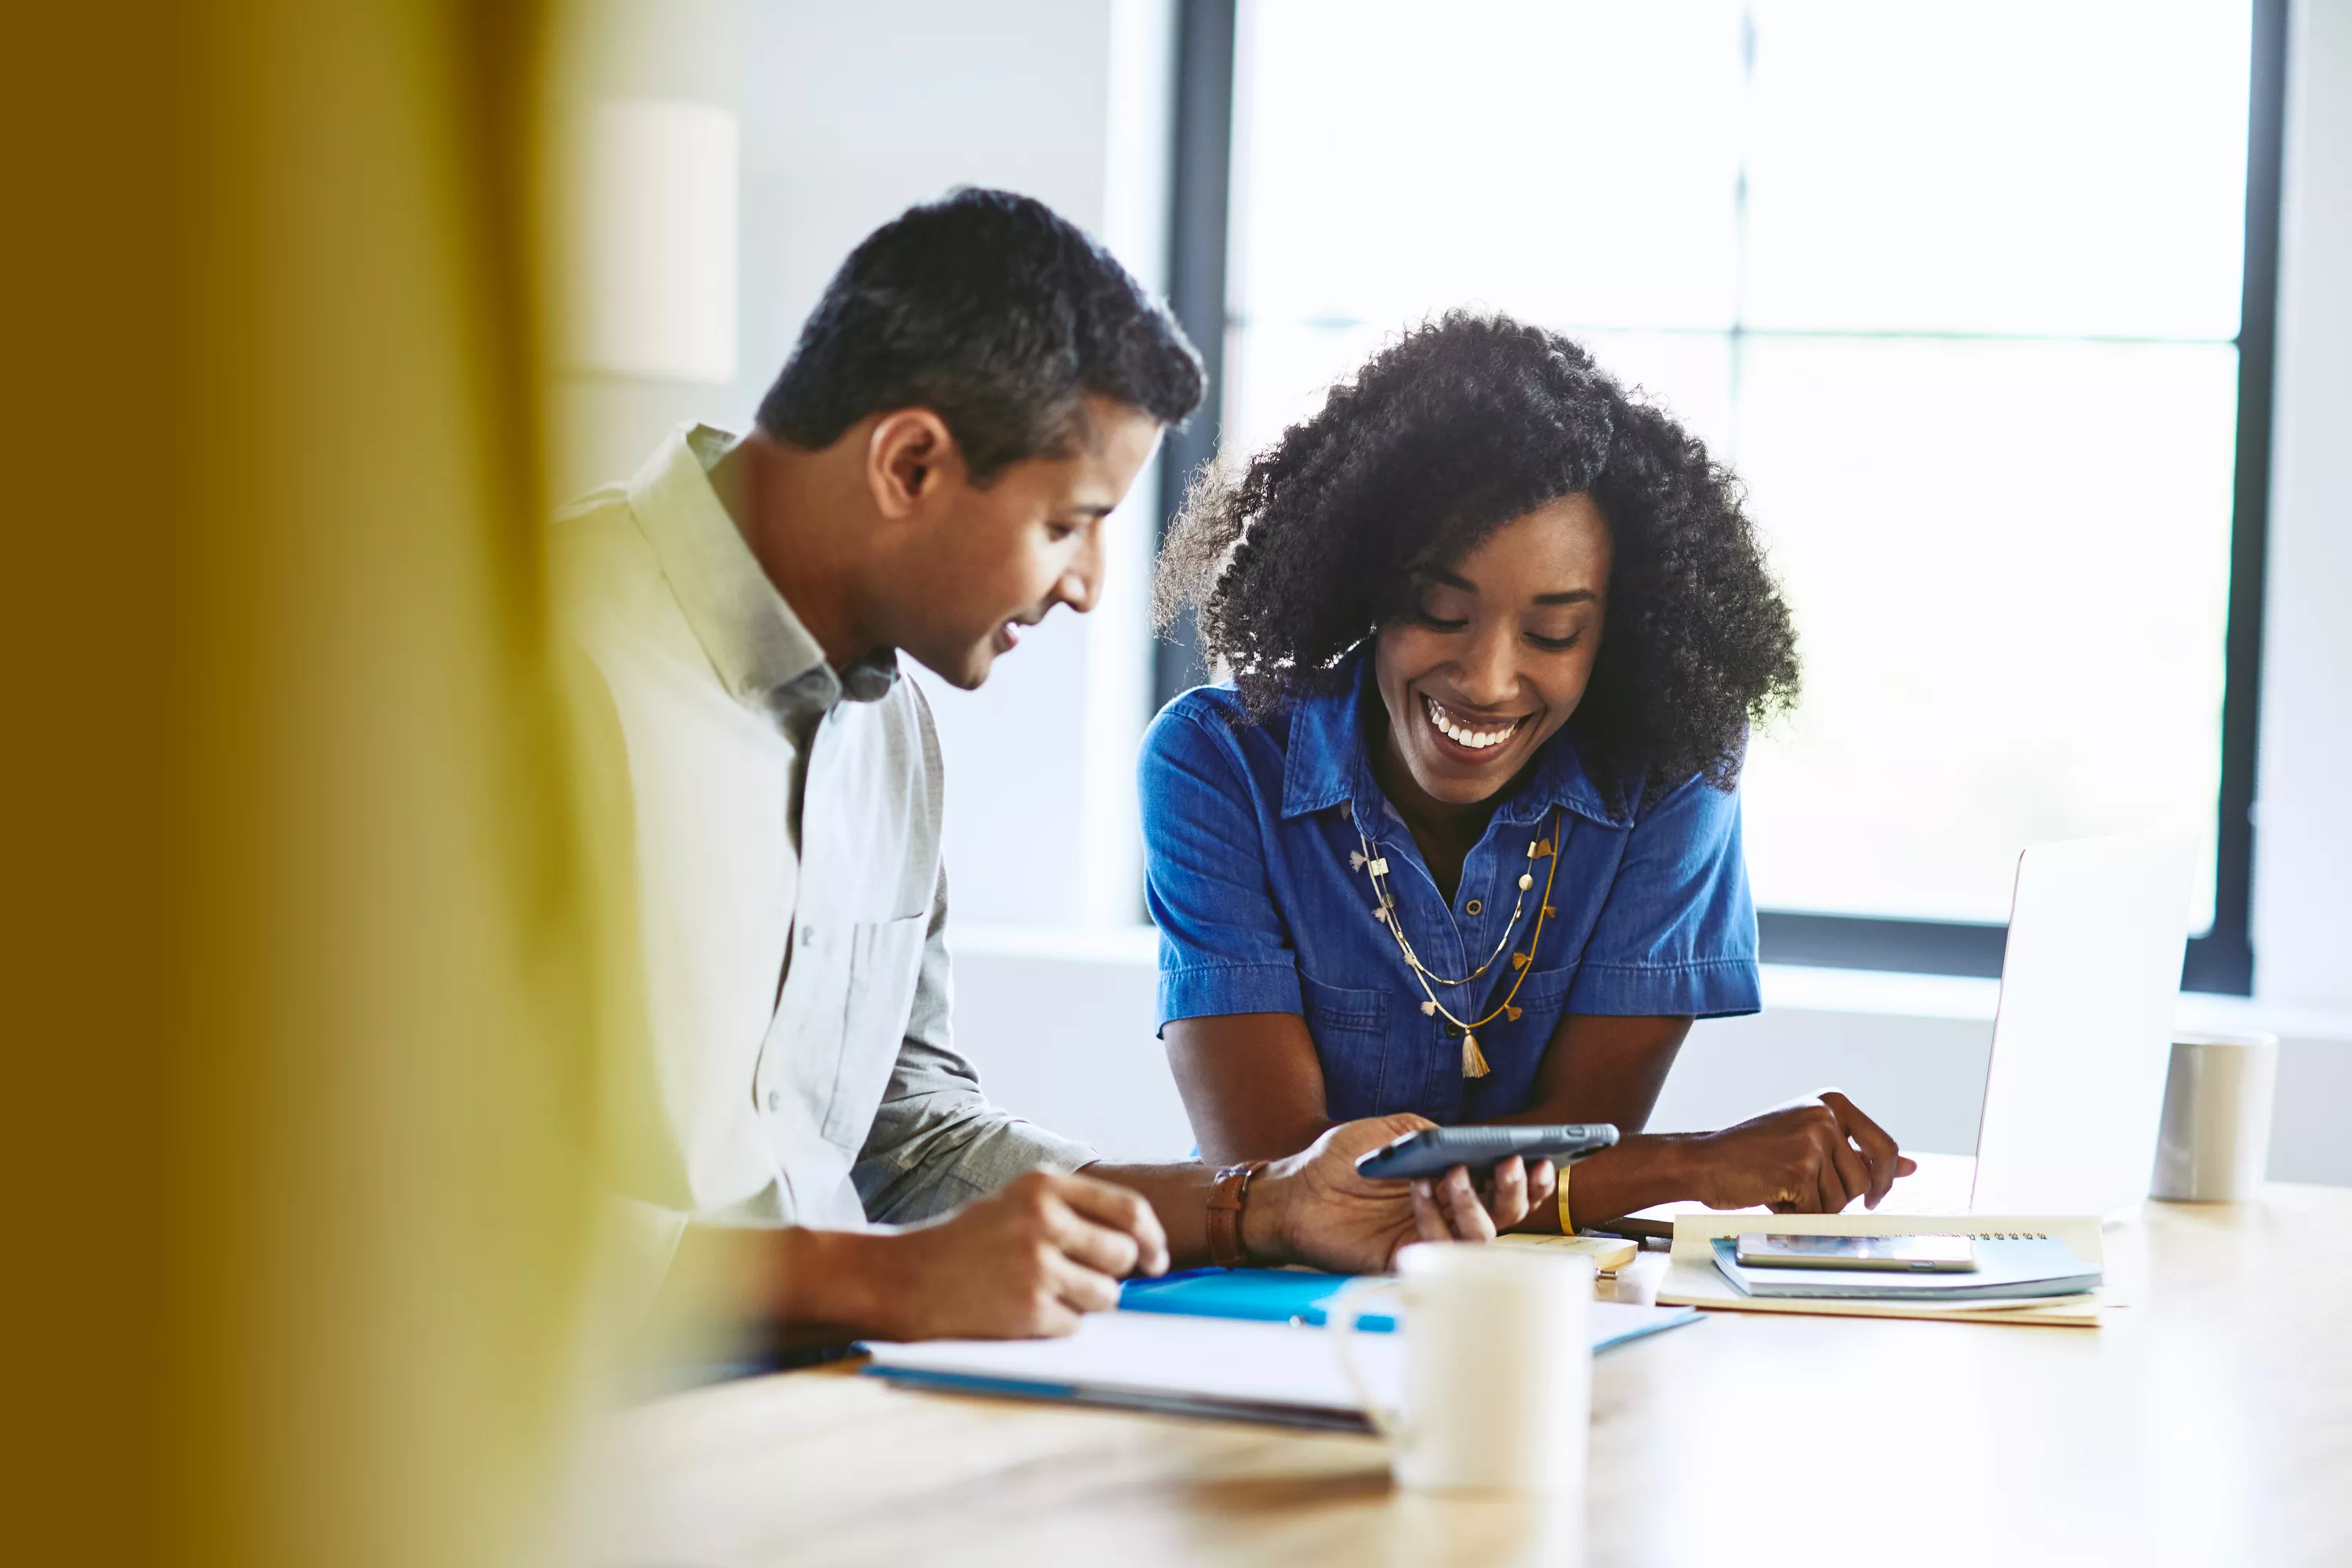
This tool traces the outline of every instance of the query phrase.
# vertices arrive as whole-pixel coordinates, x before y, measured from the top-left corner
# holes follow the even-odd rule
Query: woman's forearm
[[[1695,1138],[1686,1134],[1634,1134],[1612,1148],[1574,1164],[1566,1173],[1570,1214],[1575,1226],[1593,1226],[1658,1204],[1688,1199],[1697,1195],[1691,1161]],[[1549,1223],[1523,1227],[1560,1230],[1557,1204],[1549,1215],[1536,1216]]]
[[[1558,1184],[1565,1190],[1573,1225],[1587,1227],[1659,1204],[1697,1197],[1693,1157],[1698,1134],[1637,1134],[1622,1139],[1616,1146],[1572,1164],[1559,1173]],[[1528,1233],[1561,1234],[1559,1203],[1542,1205],[1513,1229]],[[1511,1121],[1557,1120],[1538,1117],[1507,1119]]]

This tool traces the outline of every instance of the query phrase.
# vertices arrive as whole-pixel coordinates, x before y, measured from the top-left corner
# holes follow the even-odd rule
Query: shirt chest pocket
[[[852,925],[842,1033],[843,1047],[822,1131],[827,1141],[854,1154],[863,1145],[901,1048],[918,984],[929,917],[920,913],[898,919]]]
[[[1384,1075],[1388,1055],[1388,1030],[1391,996],[1386,990],[1333,987],[1301,973],[1299,976],[1305,1016],[1325,1077],[1326,1113],[1334,1120],[1346,1121],[1381,1113]]]

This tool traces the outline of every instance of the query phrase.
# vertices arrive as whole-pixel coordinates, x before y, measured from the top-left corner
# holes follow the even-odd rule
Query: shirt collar
[[[705,425],[680,426],[628,486],[631,508],[659,559],[690,626],[722,681],[740,700],[764,707],[781,697],[793,705],[829,709],[838,700],[873,701],[887,694],[899,676],[895,652],[886,649],[862,656],[836,676],[813,636],[768,578],[709,484],[709,471],[735,440],[730,434]]]
[[[1367,648],[1348,655],[1345,686],[1336,694],[1298,699],[1292,707],[1285,770],[1282,814],[1287,819],[1351,801],[1357,804],[1360,820],[1377,822],[1386,802],[1373,773],[1360,719],[1373,666]],[[1531,774],[1507,795],[1496,811],[1497,820],[1532,823],[1558,805],[1607,826],[1631,827],[1633,815],[1600,787],[1584,767],[1571,734],[1565,728],[1543,746]]]

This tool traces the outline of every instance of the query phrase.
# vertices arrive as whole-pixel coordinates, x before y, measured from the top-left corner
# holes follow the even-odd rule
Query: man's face
[[[1087,429],[1073,456],[1025,459],[1007,466],[984,488],[971,484],[958,460],[940,465],[937,494],[928,497],[887,592],[894,644],[950,682],[967,690],[982,685],[998,656],[1008,651],[1058,603],[1086,614],[1096,602],[1102,581],[1104,521],[1125,495],[1159,439],[1160,426],[1152,416],[1130,406],[1091,395],[1085,398]]]

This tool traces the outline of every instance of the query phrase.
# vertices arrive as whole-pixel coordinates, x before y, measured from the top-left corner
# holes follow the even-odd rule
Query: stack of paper
[[[1656,1292],[1659,1303],[1717,1309],[1842,1315],[1932,1318],[1968,1321],[2096,1326],[2104,1311],[2122,1304],[2111,1282],[2092,1290],[2029,1298],[1980,1300],[1849,1299],[1751,1295],[1732,1283],[1717,1264],[1715,1241],[1763,1228],[1749,1215],[1707,1213],[1675,1216],[1672,1254]],[[2097,1216],[1969,1215],[1967,1219],[1881,1213],[1770,1216],[1769,1229],[1778,1233],[1850,1236],[1881,1236],[1965,1233],[1980,1239],[2015,1236],[2060,1241],[2089,1270],[2104,1270],[2102,1227]]]
[[[1070,1338],[1024,1341],[940,1341],[911,1344],[868,1343],[869,1373],[911,1386],[1354,1431],[1367,1429],[1355,1394],[1336,1358],[1329,1332],[1308,1327],[1151,1312],[1118,1311],[1088,1315]],[[1595,1302],[1590,1328],[1595,1351],[1696,1320],[1695,1312]],[[1374,1392],[1392,1405],[1401,1395],[1406,1335],[1389,1333],[1356,1337],[1350,1350]]]

